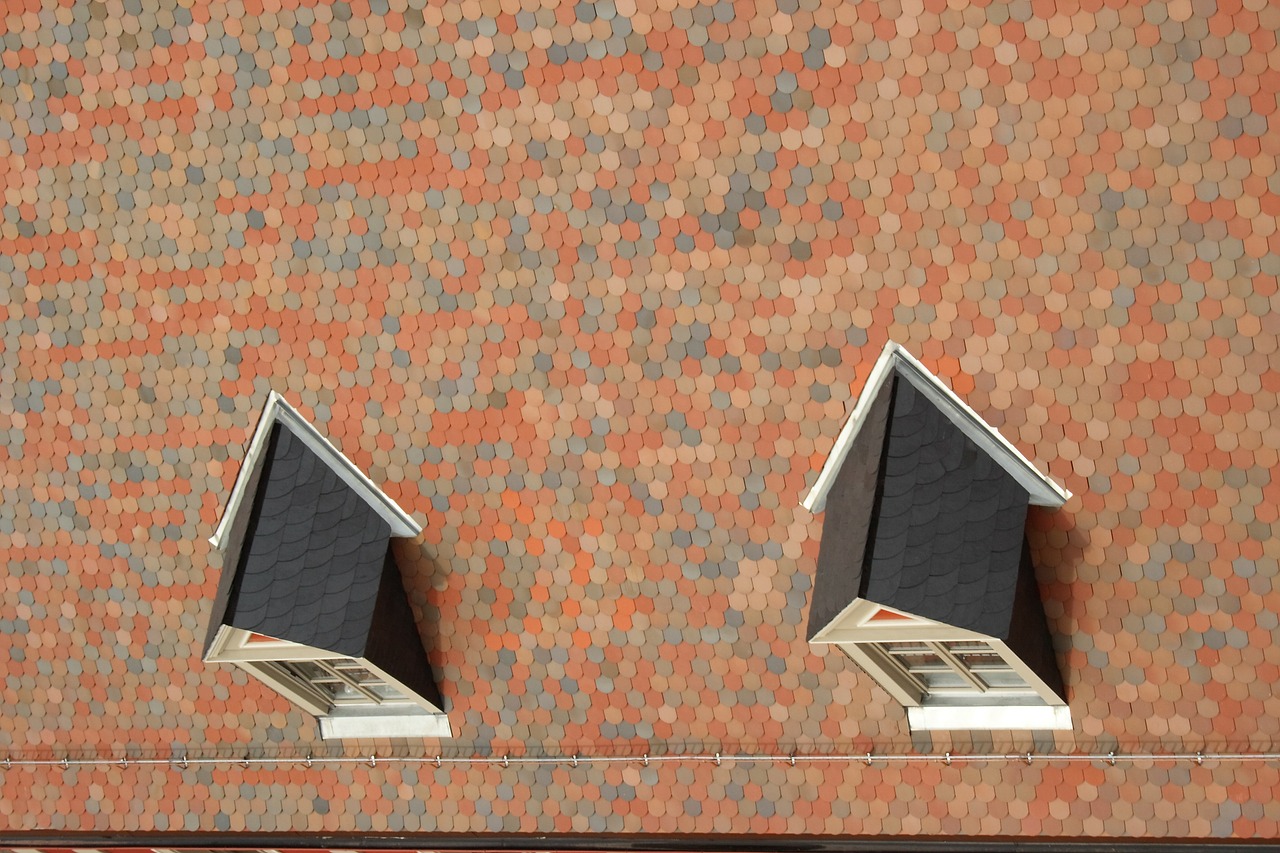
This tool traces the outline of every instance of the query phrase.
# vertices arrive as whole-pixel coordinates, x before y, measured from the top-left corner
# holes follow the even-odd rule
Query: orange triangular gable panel
[[[899,612],[885,608],[881,608],[868,619],[868,623],[885,622],[916,622],[923,621]]]

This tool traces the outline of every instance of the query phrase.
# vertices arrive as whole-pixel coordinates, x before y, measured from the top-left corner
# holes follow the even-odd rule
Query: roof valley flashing
[[[837,645],[905,706],[912,729],[1069,729],[1070,719],[1025,535],[1028,504],[1060,507],[1069,497],[898,344],[887,344],[804,505],[815,512],[826,510],[809,620],[809,642]]]
[[[422,529],[279,396],[272,393],[264,409],[212,544],[224,552],[224,567],[209,626],[204,659],[235,664],[319,718],[325,738],[388,736],[450,736],[440,694],[423,648],[393,552],[392,537],[415,537]]]

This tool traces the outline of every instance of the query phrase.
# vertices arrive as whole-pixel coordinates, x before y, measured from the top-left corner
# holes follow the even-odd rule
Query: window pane
[[[927,651],[928,647],[925,643],[909,641],[893,641],[875,644],[879,647],[891,653],[919,651]]]
[[[1005,660],[1000,654],[985,644],[970,642],[946,643],[947,648],[957,659],[986,685],[992,689],[1006,690],[1028,688],[1026,681]]]
[[[379,682],[382,680],[372,673],[357,662],[351,661],[344,663],[334,664],[334,668],[340,672],[346,677],[363,684]]]
[[[974,686],[957,673],[944,665],[943,669],[937,669],[921,672],[913,672],[924,684],[929,691],[962,689],[967,690],[975,690]]]
[[[999,653],[986,644],[974,642],[949,642],[942,644],[945,649],[959,659],[966,662],[980,665],[985,664],[992,664],[1007,666]]]
[[[330,666],[336,670],[344,672],[365,672],[367,671],[361,662],[351,659],[335,659],[328,662]]]
[[[947,669],[946,665],[936,653],[926,645],[922,643],[901,642],[883,643],[882,648],[909,671],[914,673],[936,669]]]
[[[382,699],[387,700],[399,700],[407,698],[391,685],[380,682],[365,686]]]
[[[936,669],[948,669],[946,665],[937,655],[930,652],[923,652],[919,653],[907,653],[895,654],[893,658],[897,660],[911,672],[926,671]]]
[[[340,683],[331,686],[326,684],[326,688],[331,689],[335,703],[343,704],[354,703],[362,703],[367,704],[371,701],[368,696],[344,683]]]
[[[311,683],[318,679],[328,677],[328,673],[313,661],[289,661],[280,663],[282,667],[298,678]]]
[[[954,653],[967,652],[974,652],[995,653],[991,646],[985,642],[972,640],[966,640],[962,641],[948,641],[940,644],[949,651]]]
[[[928,692],[940,690],[950,691],[959,690],[973,690],[973,686],[960,675],[927,644],[919,642],[896,641],[879,644],[880,648],[887,653],[895,663],[918,680]]]
[[[405,698],[398,690],[387,684],[358,661],[351,659],[338,658],[319,661],[287,661],[280,664],[289,674],[307,683],[326,694],[334,704],[369,704],[376,701],[367,694],[371,693],[379,700],[401,700]]]
[[[953,652],[954,656],[965,665],[973,669],[1009,669],[1008,665],[1001,656],[992,651],[982,651],[980,652]]]
[[[1002,690],[1017,689],[1029,689],[1027,682],[1016,672],[1010,669],[1004,670],[981,671],[976,674],[989,688]]]
[[[938,700],[938,704],[961,705],[1000,701],[1000,697],[1020,700],[1037,695],[1035,690],[1019,672],[1012,668],[1002,655],[989,644],[980,640],[919,642],[897,641],[864,644],[869,651],[873,648],[880,654],[871,656],[876,666],[885,668],[896,679],[902,679],[924,693],[921,703],[929,706],[931,696]]]

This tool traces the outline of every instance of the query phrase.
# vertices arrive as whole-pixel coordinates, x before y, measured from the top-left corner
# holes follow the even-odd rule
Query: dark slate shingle
[[[234,627],[352,657],[364,656],[387,557],[390,526],[295,434],[278,424],[273,428],[240,555],[236,581],[224,621]]]
[[[904,378],[894,380],[892,412],[880,472],[880,492],[863,569],[861,597],[931,620],[997,637],[1007,634],[1014,603],[1028,501],[1026,490],[966,436],[937,407]]]
[[[860,594],[867,541],[878,491],[879,473],[886,429],[890,414],[894,379],[884,385],[872,403],[828,495],[823,526],[823,535],[808,622],[808,638],[812,637],[840,614]]]

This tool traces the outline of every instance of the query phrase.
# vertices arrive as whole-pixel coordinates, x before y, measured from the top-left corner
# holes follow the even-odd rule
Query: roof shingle
[[[240,629],[352,657],[364,657],[389,546],[390,526],[299,438],[281,424],[275,424],[262,463],[264,467],[257,493],[252,496],[252,508],[244,543],[229,543],[227,550],[240,553],[236,584],[231,589],[224,620]]]
[[[909,382],[900,378],[893,383],[893,402],[884,446],[879,500],[872,524],[861,591],[864,598],[932,620],[1000,638],[1007,636],[1024,535],[1028,494],[993,460],[985,454]]]

